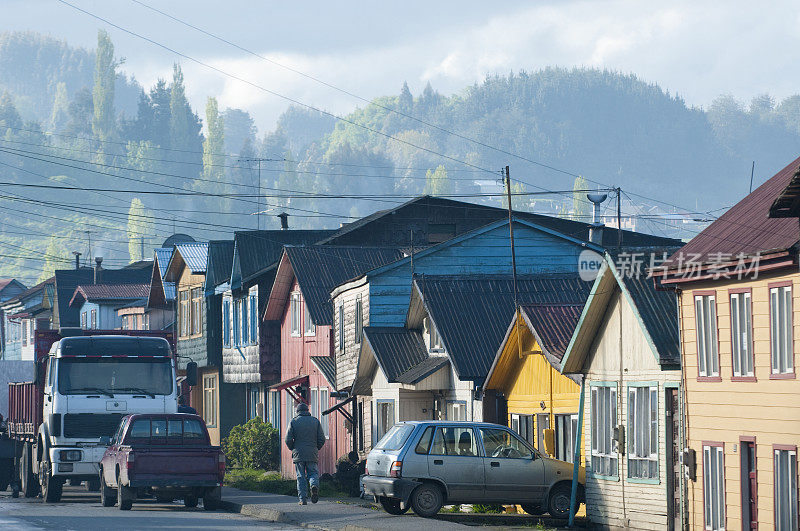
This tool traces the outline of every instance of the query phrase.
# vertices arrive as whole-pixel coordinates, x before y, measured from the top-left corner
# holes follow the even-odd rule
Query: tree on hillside
[[[591,222],[591,205],[586,197],[588,186],[587,180],[581,176],[575,178],[573,186],[573,203],[572,207],[573,213],[573,219],[578,221],[587,222]]]
[[[22,118],[17,110],[11,97],[7,92],[3,92],[0,96],[0,137],[8,135],[12,135],[16,134],[16,129],[22,128],[23,124]]]
[[[66,127],[69,119],[69,100],[66,85],[64,82],[59,82],[57,85],[51,113],[49,127],[55,132],[59,132]]]
[[[407,82],[404,81],[398,100],[398,110],[404,114],[408,114],[412,112],[413,108],[413,97],[408,86]]]
[[[92,92],[85,86],[74,95],[68,107],[68,121],[66,127],[66,131],[68,134],[84,138],[90,138],[92,134],[92,122],[94,113]]]
[[[439,165],[434,171],[427,170],[426,175],[426,184],[424,194],[436,196],[451,195],[454,191],[454,185],[452,179],[449,178],[446,170],[443,165]]]
[[[36,283],[41,282],[53,276],[56,269],[62,269],[68,257],[59,237],[54,234],[49,237],[46,249],[44,255],[44,265],[41,273]]]
[[[197,189],[219,194],[223,192],[225,188],[222,182],[225,176],[224,166],[226,161],[224,154],[225,147],[224,128],[224,121],[219,112],[216,98],[209,96],[206,107],[206,120],[207,134],[203,146],[203,170],[202,174],[204,179],[212,182],[201,182]],[[208,197],[207,205],[221,205],[220,211],[231,211],[231,200],[222,201],[217,198]]]
[[[128,241],[129,257],[131,262],[139,261],[144,259],[143,247],[146,249],[149,239],[153,236],[154,220],[153,222],[154,215],[152,211],[146,208],[139,198],[134,198],[131,202],[128,213],[127,231]]]
[[[238,153],[242,148],[246,140],[250,140],[251,146],[257,133],[256,127],[253,119],[248,112],[238,109],[232,108],[228,108],[221,114],[224,122],[224,130],[225,146],[229,153]]]
[[[169,110],[169,133],[170,147],[174,150],[172,157],[184,163],[200,163],[202,159],[201,155],[203,138],[201,133],[202,125],[198,116],[193,111],[186,97],[184,79],[180,66],[175,64],[173,68],[173,80],[170,87]],[[173,165],[173,170],[181,175],[195,177],[198,172],[199,165],[185,164]]]
[[[116,75],[116,68],[119,63],[114,60],[114,47],[109,35],[103,30],[98,30],[98,46],[96,54],[95,75],[93,94],[93,113],[92,130],[95,138],[101,142],[111,140],[116,137],[116,122],[114,106],[114,95]],[[98,150],[98,158],[104,161],[107,148],[102,143]]]

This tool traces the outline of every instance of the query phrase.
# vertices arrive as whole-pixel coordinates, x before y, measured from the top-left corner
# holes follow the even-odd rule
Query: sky
[[[366,99],[397,93],[405,80],[416,95],[429,83],[442,94],[458,93],[489,75],[535,70],[548,66],[603,68],[636,75],[684,98],[689,105],[706,106],[719,94],[730,94],[744,101],[766,92],[778,99],[800,92],[800,71],[796,67],[800,45],[800,2],[682,1],[675,2],[609,1],[479,1],[331,2],[289,2],[241,0],[66,0],[74,5],[213,67],[206,67],[128,34],[56,0],[1,0],[0,30],[29,30],[44,33],[87,48],[95,47],[98,27],[109,31],[118,56],[125,59],[121,69],[149,88],[159,77],[170,78],[173,62],[181,62],[190,100],[196,109],[203,110],[207,96],[217,96],[222,107],[239,107],[252,113],[261,132],[274,129],[277,118],[292,100],[343,115],[364,102],[190,29],[141,5],[149,5],[284,65]]]

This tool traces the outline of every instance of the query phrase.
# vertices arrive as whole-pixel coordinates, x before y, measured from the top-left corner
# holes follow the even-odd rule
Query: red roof
[[[149,290],[149,284],[92,284],[88,285],[79,285],[76,289],[70,302],[71,305],[76,299],[97,300],[120,301],[142,299],[147,297]]]
[[[741,253],[747,256],[768,251],[781,251],[789,249],[800,240],[797,218],[769,218],[770,207],[787,186],[800,165],[800,157],[792,162],[726,212],[669,258],[668,264],[681,254],[685,257],[692,255],[699,255],[701,261],[706,261],[710,254],[728,253],[735,257]]]

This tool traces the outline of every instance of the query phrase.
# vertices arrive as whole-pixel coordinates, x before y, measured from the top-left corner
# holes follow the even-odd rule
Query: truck
[[[135,413],[177,413],[179,394],[175,361],[169,341],[171,335],[161,332],[123,331],[103,332],[92,330],[90,335],[77,335],[63,338],[53,331],[37,331],[34,381],[9,383],[9,417],[7,423],[8,436],[15,442],[14,476],[16,480],[12,486],[12,496],[35,497],[41,492],[43,502],[54,503],[60,500],[64,484],[85,482],[88,490],[99,491],[99,463],[106,449],[105,438],[115,433],[123,416]],[[188,363],[185,383],[196,386],[197,371],[195,363]]]

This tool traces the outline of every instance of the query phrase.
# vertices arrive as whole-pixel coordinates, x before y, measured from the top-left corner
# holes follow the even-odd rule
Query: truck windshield
[[[58,389],[61,394],[122,394],[169,395],[172,391],[173,382],[170,358],[102,357],[76,357],[58,359]]]

